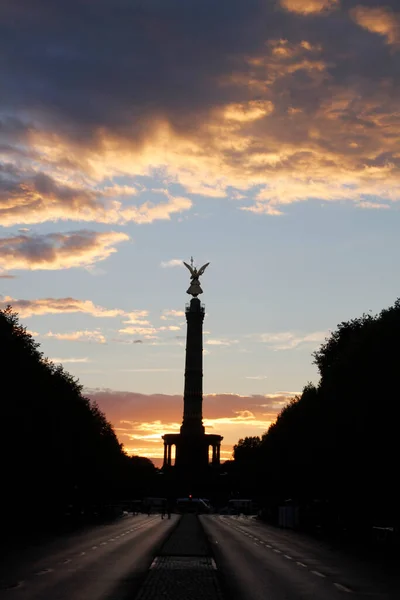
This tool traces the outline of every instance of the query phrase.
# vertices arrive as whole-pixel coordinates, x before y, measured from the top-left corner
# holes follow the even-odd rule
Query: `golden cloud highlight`
[[[306,15],[324,12],[339,7],[340,3],[340,0],[280,0],[280,5],[285,9],[291,12]]]
[[[179,213],[191,209],[192,203],[188,198],[173,196],[167,192],[161,192],[167,196],[167,200],[156,203],[148,201],[134,205],[121,202],[117,198],[138,195],[137,189],[130,186],[113,185],[100,189],[96,189],[96,181],[90,182],[86,176],[87,188],[64,183],[65,176],[59,169],[50,172],[51,176],[42,172],[33,176],[25,175],[23,171],[19,174],[20,181],[14,182],[8,182],[5,189],[0,191],[0,223],[4,226],[10,226],[23,223],[27,224],[42,223],[47,221],[72,220],[83,222],[95,222],[109,224],[123,224],[134,222],[139,224],[148,223],[158,220],[169,220],[173,214]]]
[[[31,160],[20,158],[7,171],[2,213],[4,223],[27,222],[40,222],[49,218],[75,218],[120,223],[150,223],[157,219],[167,219],[191,209],[192,201],[183,195],[172,196],[164,190],[160,201],[137,203],[139,193],[135,186],[105,186],[105,182],[117,177],[153,176],[156,168],[163,175],[166,185],[172,181],[181,184],[187,192],[207,196],[241,198],[241,192],[249,190],[257,195],[237,207],[258,214],[280,216],[283,205],[314,199],[325,201],[350,201],[365,210],[400,200],[398,91],[393,77],[370,79],[365,75],[350,78],[339,75],[343,57],[339,51],[307,39],[305,30],[304,39],[294,41],[271,36],[255,52],[242,55],[228,72],[221,72],[215,80],[223,98],[198,111],[196,118],[173,122],[173,117],[154,114],[139,140],[130,132],[134,124],[127,121],[124,133],[100,126],[85,144],[58,133],[33,128],[25,137],[26,152],[34,153],[38,172],[32,172]],[[387,10],[357,7],[350,18],[346,12],[340,15],[355,31],[354,20],[369,31],[383,34],[391,45],[397,42],[397,16]],[[281,1],[287,11],[305,14],[317,13],[339,6],[338,2],[323,0]],[[162,266],[179,264],[173,259]]]
[[[119,439],[129,453],[146,455],[160,465],[163,455],[163,442],[161,436],[165,433],[178,433],[182,418],[183,400],[181,395],[171,396],[158,394],[148,395],[131,392],[120,392],[109,390],[87,390],[86,395],[96,401],[114,425]],[[205,394],[203,406],[205,431],[218,433],[224,436],[221,455],[227,460],[231,459],[233,446],[240,437],[260,435],[267,429],[283,406],[294,396],[291,391],[267,395],[248,396],[233,394]]]
[[[77,331],[66,333],[54,333],[50,331],[46,335],[46,337],[64,341],[68,341],[91,342],[103,344],[106,343],[106,338],[100,331],[96,330],[92,331],[88,330],[81,331]]]
[[[357,24],[371,32],[385,37],[388,44],[393,45],[398,45],[400,42],[400,15],[393,12],[388,8],[384,7],[374,8],[360,5],[351,10],[351,15]]]
[[[104,260],[116,251],[115,245],[129,239],[128,235],[114,231],[106,232],[99,232],[82,230],[74,232],[37,235],[21,235],[5,238],[0,238],[0,268],[38,270],[55,270],[89,266]]]
[[[141,318],[148,315],[148,311],[140,310],[127,312],[121,309],[108,309],[95,304],[89,300],[81,300],[70,297],[64,298],[45,298],[30,300],[14,298],[10,296],[4,296],[0,301],[0,305],[4,307],[10,304],[18,312],[21,318],[27,318],[36,315],[73,313],[83,313],[98,318],[114,318],[120,316],[129,316],[130,322],[136,319],[141,320]]]
[[[177,317],[184,317],[185,315],[184,311],[172,309],[164,309],[162,314],[160,318],[162,320],[170,320]]]

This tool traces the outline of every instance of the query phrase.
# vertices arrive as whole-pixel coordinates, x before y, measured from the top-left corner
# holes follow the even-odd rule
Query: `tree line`
[[[128,456],[119,442],[112,426],[97,404],[84,396],[82,385],[59,364],[55,364],[40,351],[40,346],[20,323],[17,313],[9,306],[0,312],[1,418],[0,451],[2,494],[2,509],[0,513],[0,526],[13,529],[17,526],[53,527],[61,524],[103,516],[119,501],[143,496],[154,478],[156,469],[148,458]]]
[[[231,470],[240,486],[259,498],[269,518],[276,521],[278,506],[291,503],[300,507],[300,520],[305,524],[319,524],[327,528],[360,531],[367,531],[373,526],[397,526],[399,522],[399,502],[398,467],[400,455],[399,425],[400,323],[400,298],[392,306],[376,315],[366,314],[341,324],[312,356],[320,374],[319,385],[307,384],[300,395],[283,408],[276,420],[262,437],[241,438],[234,448],[234,462]]]

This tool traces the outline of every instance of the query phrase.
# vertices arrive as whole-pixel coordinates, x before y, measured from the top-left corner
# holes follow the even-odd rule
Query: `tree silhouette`
[[[1,459],[4,508],[0,516],[0,523],[14,527],[16,522],[24,526],[33,521],[37,526],[61,522],[66,516],[90,514],[91,507],[114,502],[126,494],[132,495],[154,475],[155,469],[151,462],[137,457],[131,458],[126,455],[112,427],[96,403],[84,397],[81,384],[60,365],[56,365],[43,356],[39,345],[20,323],[17,314],[9,306],[0,312],[0,363],[2,371],[1,418]]]
[[[394,305],[375,316],[367,314],[347,322],[342,322],[313,356],[320,373],[320,381],[317,387],[309,383],[304,388],[302,394],[291,401],[279,414],[276,421],[262,437],[260,444],[246,443],[241,439],[235,447],[235,462],[238,470],[245,459],[246,463],[258,466],[252,468],[261,490],[262,486],[269,489],[264,501],[280,503],[289,498],[295,499],[306,511],[312,506],[319,506],[319,520],[332,527],[343,525],[358,532],[362,529],[366,531],[373,524],[398,524],[399,494],[396,475],[400,452],[397,424],[400,415],[397,389],[400,358],[400,299]]]

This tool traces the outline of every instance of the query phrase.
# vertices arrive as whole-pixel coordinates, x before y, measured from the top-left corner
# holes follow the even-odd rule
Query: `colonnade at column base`
[[[222,436],[213,434],[199,434],[195,435],[182,432],[177,434],[166,434],[162,436],[164,441],[164,455],[163,468],[168,468],[172,467],[180,469],[204,469],[211,465],[217,467],[220,463],[220,451]],[[175,462],[173,466],[172,462],[172,447],[175,446]],[[212,456],[210,461],[209,457],[209,449],[210,445],[212,449]]]

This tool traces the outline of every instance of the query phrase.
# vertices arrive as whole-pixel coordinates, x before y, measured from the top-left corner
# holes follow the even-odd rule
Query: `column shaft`
[[[168,444],[167,449],[168,447],[167,454],[167,462],[168,466],[171,466],[171,444]]]
[[[191,433],[200,434],[204,433],[204,428],[202,422],[203,369],[203,331],[204,309],[198,298],[193,298],[190,303],[189,307],[186,311],[187,328],[186,347],[185,372],[184,401],[184,410],[182,427],[181,429],[182,433]]]
[[[164,440],[164,453],[163,466],[167,466],[167,444]]]

